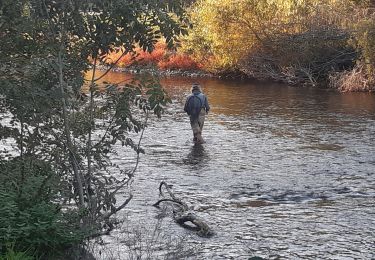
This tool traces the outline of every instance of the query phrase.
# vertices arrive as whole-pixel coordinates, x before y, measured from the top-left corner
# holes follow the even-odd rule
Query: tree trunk
[[[63,111],[64,128],[65,138],[66,136],[67,145],[69,152],[69,160],[72,167],[76,182],[77,183],[76,188],[78,192],[79,198],[79,206],[81,209],[84,205],[84,198],[83,183],[82,176],[78,168],[78,163],[75,156],[74,147],[71,138],[70,126],[68,118],[68,112],[66,103],[66,99],[64,87],[65,83],[63,77],[63,61],[62,57],[63,53],[63,43],[61,43],[58,54],[59,81],[59,84],[61,92],[61,99]]]

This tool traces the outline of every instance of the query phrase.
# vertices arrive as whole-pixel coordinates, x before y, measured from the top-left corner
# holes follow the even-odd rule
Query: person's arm
[[[205,103],[206,113],[208,113],[210,109],[210,107],[208,101],[207,96],[205,96]]]
[[[188,109],[187,105],[188,107],[188,101],[190,97],[190,96],[186,99],[184,107],[184,111],[187,113],[189,112],[187,111]]]

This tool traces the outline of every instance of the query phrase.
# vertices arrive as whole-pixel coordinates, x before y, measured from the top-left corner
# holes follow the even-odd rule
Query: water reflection
[[[191,85],[194,82],[200,83],[203,90],[208,96],[212,113],[220,114],[228,116],[244,116],[249,117],[270,116],[274,116],[296,120],[302,123],[319,122],[324,119],[328,124],[333,118],[328,114],[322,118],[315,115],[321,111],[326,111],[330,113],[343,113],[370,116],[375,114],[375,95],[371,93],[337,93],[333,91],[320,89],[291,87],[274,83],[246,82],[241,82],[230,80],[223,80],[212,78],[189,78],[175,76],[177,77],[164,77],[159,80],[173,100],[178,101],[182,111],[183,104],[185,97],[189,94]],[[108,82],[125,84],[130,81],[133,75],[119,72],[110,72],[101,79],[98,83]],[[103,72],[97,70],[97,77],[101,76]],[[87,72],[87,78],[91,77],[92,71]]]
[[[201,169],[202,166],[207,164],[207,163],[210,159],[210,158],[204,147],[204,145],[200,144],[195,144],[190,148],[190,152],[189,153],[183,161],[185,165],[189,165],[193,166],[193,169]]]

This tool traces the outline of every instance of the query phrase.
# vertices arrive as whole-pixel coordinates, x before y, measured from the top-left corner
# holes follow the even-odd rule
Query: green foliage
[[[0,137],[15,141],[17,146],[0,159],[0,181],[7,184],[0,187],[0,243],[14,242],[17,251],[33,247],[39,252],[43,249],[58,249],[94,236],[99,236],[110,231],[116,222],[112,216],[127,204],[116,204],[116,194],[121,189],[125,189],[133,176],[137,165],[120,169],[111,163],[110,156],[116,152],[112,147],[117,143],[134,150],[137,158],[143,151],[139,143],[130,138],[130,132],[143,133],[151,113],[161,116],[164,107],[170,100],[157,80],[138,79],[123,86],[111,85],[104,88],[96,83],[102,78],[96,75],[96,64],[104,60],[109,52],[133,53],[137,47],[150,52],[159,38],[164,38],[169,48],[176,43],[178,35],[186,34],[187,22],[181,1],[137,0],[126,1],[118,0],[90,1],[56,1],[52,0],[16,1],[5,0],[0,2],[0,111],[10,119],[0,122]],[[85,79],[85,73],[93,68],[93,79]],[[117,171],[117,179],[110,171]]]
[[[78,228],[78,221],[70,221],[77,213],[73,211],[62,212],[59,204],[57,203],[66,188],[66,184],[60,181],[51,168],[49,164],[30,157],[22,161],[18,158],[11,161],[3,162],[0,165],[0,244],[5,246],[9,243],[13,243],[12,249],[22,251],[31,249],[36,251],[38,255],[47,255],[56,249],[60,249],[79,242],[84,236]],[[9,251],[9,247],[2,247],[1,251]]]
[[[15,251],[14,248],[14,243],[7,243],[5,247],[6,248],[6,252],[2,256],[0,253],[0,260],[33,260],[35,259],[29,251],[31,250],[21,251]]]

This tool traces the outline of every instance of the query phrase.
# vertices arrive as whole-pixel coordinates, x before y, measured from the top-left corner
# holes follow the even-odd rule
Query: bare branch
[[[115,67],[122,57],[123,57],[130,52],[126,51],[124,51],[116,61],[110,65],[108,69],[100,76],[98,78],[94,79],[95,82],[101,79],[105,76]]]
[[[173,208],[173,217],[176,222],[183,227],[189,229],[196,231],[199,236],[207,237],[211,237],[215,233],[213,231],[205,222],[190,211],[188,206],[179,199],[175,197],[175,196],[171,190],[170,186],[166,182],[162,181],[159,186],[160,195],[164,197],[162,190],[164,186],[169,195],[172,199],[168,198],[164,198],[157,201],[153,206],[159,208],[160,203],[165,202],[171,202],[177,204],[178,208]],[[188,225],[187,226],[186,222],[190,222],[195,226]]]
[[[110,217],[117,213],[117,212],[121,210],[130,202],[133,197],[133,196],[131,193],[128,198],[118,207],[117,207],[113,210],[102,216],[101,217],[100,219],[106,221],[108,221]]]
[[[160,200],[153,204],[153,206],[159,208],[159,204],[163,202],[172,202],[177,204],[183,207],[185,206],[179,201],[177,201],[173,199],[160,199]]]

